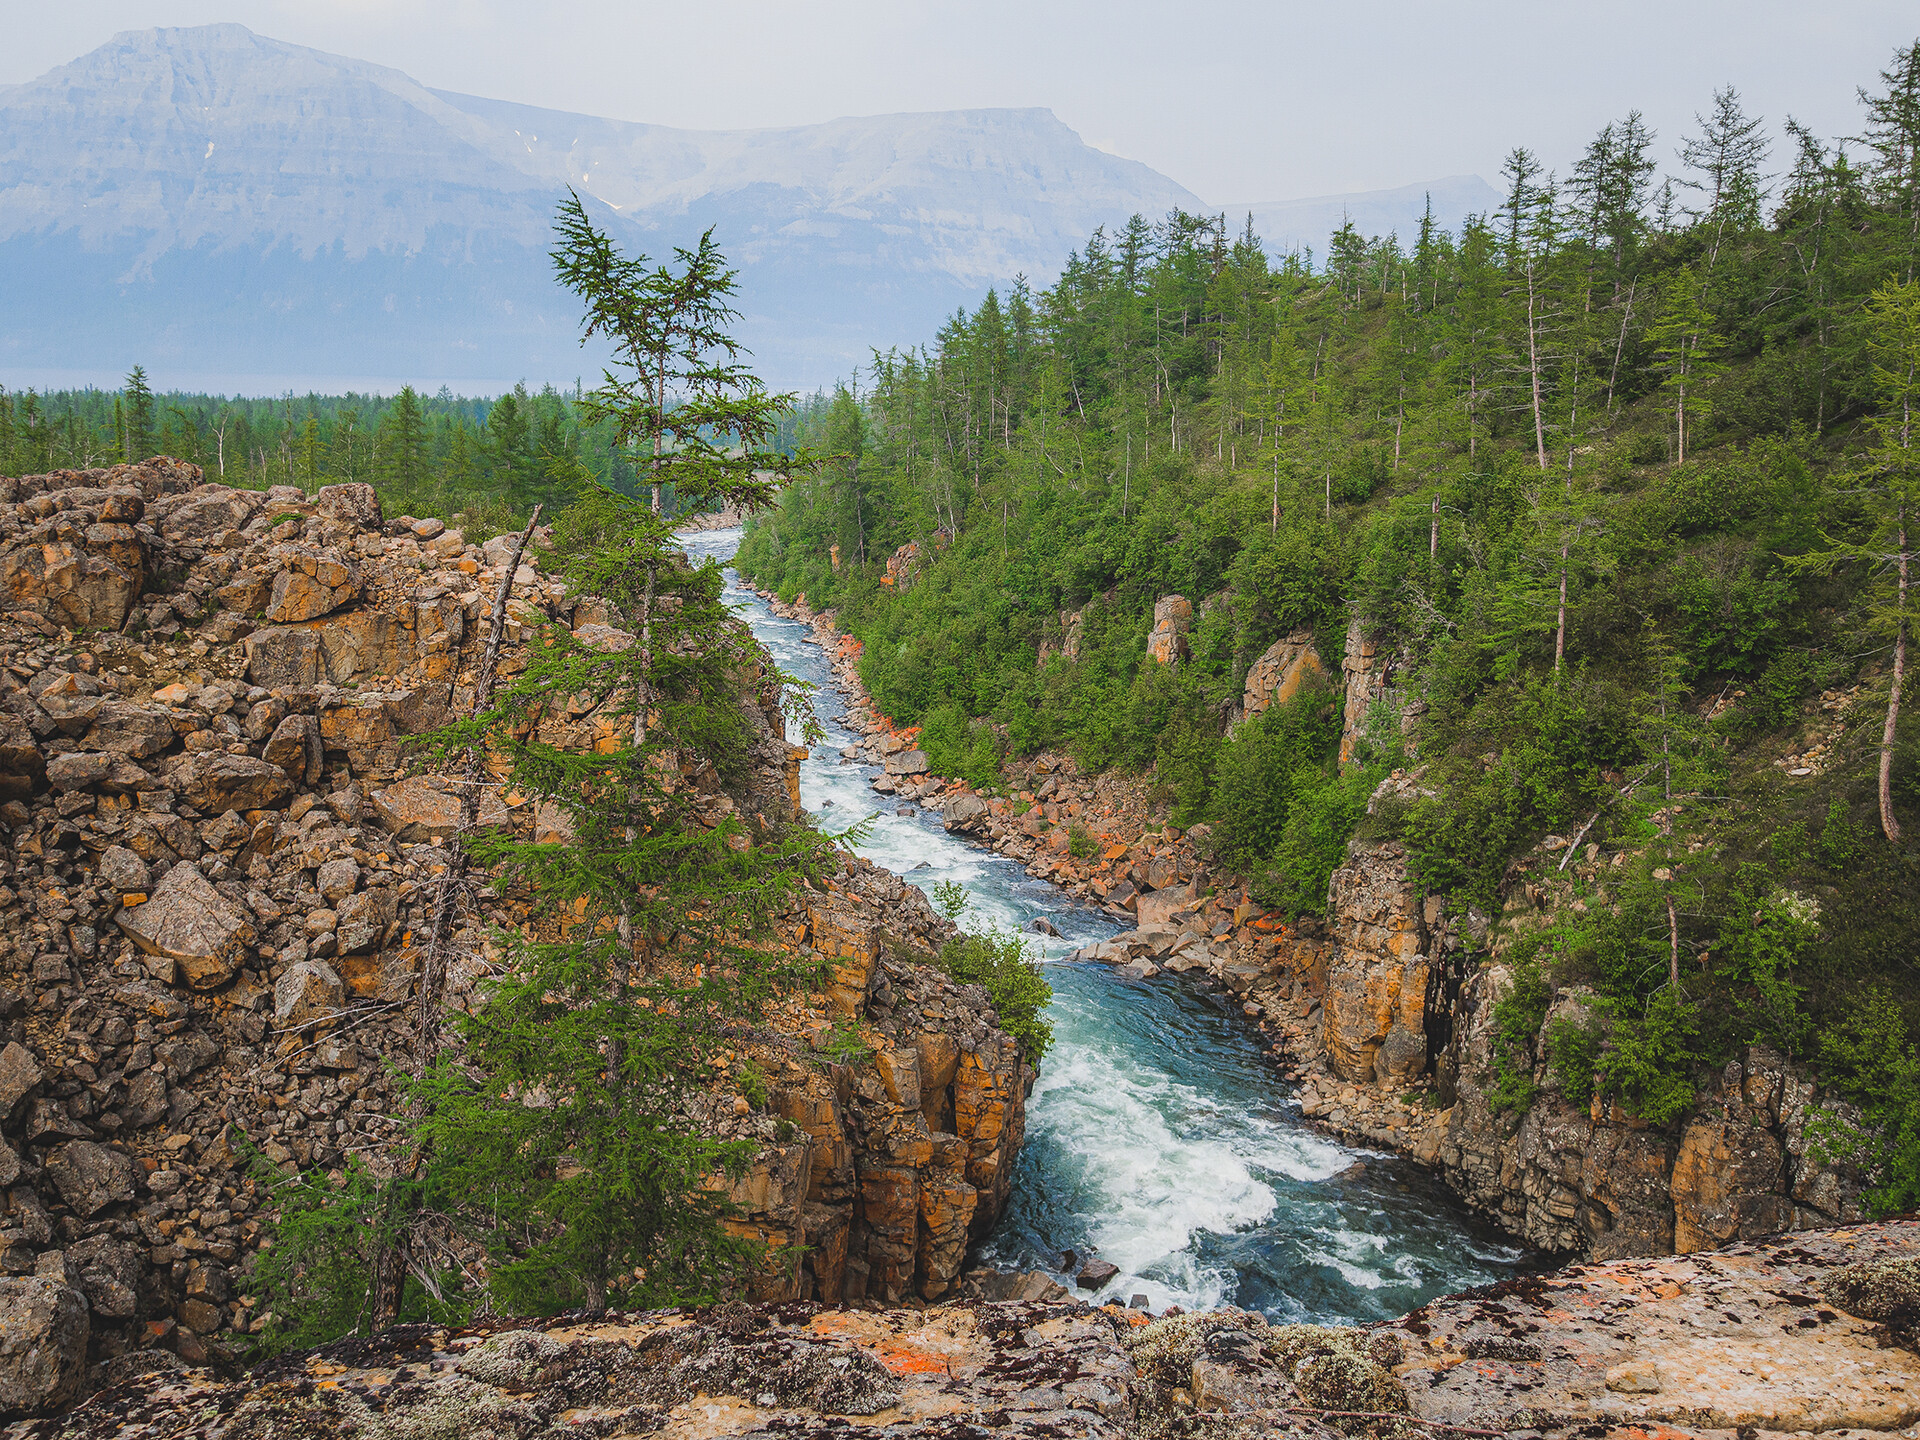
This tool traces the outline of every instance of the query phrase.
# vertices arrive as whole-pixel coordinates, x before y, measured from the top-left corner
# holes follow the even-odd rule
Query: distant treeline
[[[537,502],[551,506],[563,498],[549,474],[554,459],[579,461],[593,476],[626,493],[638,493],[635,467],[613,444],[609,425],[586,423],[577,409],[579,386],[566,394],[547,384],[535,393],[524,382],[494,399],[456,395],[443,385],[435,395],[419,395],[410,384],[391,397],[358,392],[250,397],[152,391],[142,367],[136,366],[121,390],[0,391],[0,474],[15,475],[104,466],[163,453],[202,466],[209,479],[248,489],[288,483],[309,491],[323,484],[358,481],[377,484],[390,511],[444,516],[460,511],[524,515]],[[790,452],[799,417],[827,403],[816,395],[783,424],[779,445]]]

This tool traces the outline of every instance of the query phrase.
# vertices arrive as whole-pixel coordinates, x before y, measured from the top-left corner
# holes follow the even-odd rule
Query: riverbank
[[[883,766],[876,791],[941,814],[946,829],[1021,863],[1029,875],[1099,908],[1127,930],[1075,954],[1144,981],[1166,971],[1224,991],[1263,1038],[1279,1075],[1298,1084],[1301,1112],[1316,1129],[1341,1142],[1388,1150],[1432,1169],[1441,1157],[1451,1116],[1434,1076],[1391,1067],[1371,1086],[1344,1078],[1334,1069],[1336,1054],[1385,1045],[1401,1012],[1424,997],[1381,992],[1379,986],[1329,990],[1330,930],[1351,921],[1411,935],[1417,903],[1403,878],[1398,886],[1363,859],[1347,885],[1336,884],[1338,908],[1326,926],[1310,921],[1297,925],[1253,902],[1237,877],[1214,870],[1206,858],[1207,827],[1184,831],[1170,825],[1143,778],[1107,774],[1085,777],[1070,755],[1046,754],[1007,766],[1010,794],[981,794],[966,782],[935,775],[913,729],[900,729],[873,704],[858,675],[861,642],[837,628],[832,615],[755,590],[775,614],[805,624],[827,657],[859,741],[842,758]],[[1396,1028],[1406,1035],[1420,1033],[1418,1020]]]

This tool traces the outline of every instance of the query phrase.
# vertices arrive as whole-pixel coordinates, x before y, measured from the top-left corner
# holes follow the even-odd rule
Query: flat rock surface
[[[272,1437],[649,1435],[681,1440],[737,1435],[958,1436],[975,1429],[1060,1440],[1122,1435],[1131,1415],[1130,1368],[1118,1340],[1127,1318],[1073,1304],[1011,1303],[948,1306],[929,1311],[838,1311],[808,1304],[720,1307],[710,1311],[508,1323],[463,1332],[416,1326],[270,1363],[234,1380],[201,1368],[165,1368],[100,1392],[65,1417],[17,1424],[6,1432],[10,1440],[186,1440],[267,1440]]]
[[[1920,1422],[1920,1356],[1894,1343],[1885,1326],[1847,1314],[1821,1292],[1838,1268],[1865,1262],[1920,1257],[1920,1222],[1898,1221],[1788,1236],[1779,1241],[1671,1257],[1580,1266],[1433,1302],[1391,1326],[1404,1337],[1406,1360],[1398,1369],[1414,1413],[1424,1419],[1498,1430],[1534,1430],[1553,1435],[1721,1435],[1842,1430],[1903,1433]]]

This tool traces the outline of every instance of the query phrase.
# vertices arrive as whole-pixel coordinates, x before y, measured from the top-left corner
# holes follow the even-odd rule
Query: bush
[[[1285,911],[1290,917],[1325,913],[1331,874],[1345,860],[1348,844],[1381,777],[1372,769],[1343,776],[1318,775],[1296,771],[1297,790],[1291,799],[1285,823],[1271,857],[1271,868],[1256,881],[1254,898],[1261,904]]]
[[[1607,1046],[1594,1065],[1598,1090],[1604,1097],[1622,1102],[1633,1114],[1655,1126],[1665,1126],[1690,1109],[1695,1097],[1694,1073],[1699,1029],[1699,1009],[1670,987],[1651,996],[1636,1015],[1626,1001],[1610,1003],[1611,1023]]]
[[[1337,693],[1325,687],[1302,690],[1283,705],[1276,705],[1242,726],[1221,749],[1215,771],[1212,817],[1217,828],[1223,859],[1252,868],[1272,855],[1284,837],[1294,795],[1321,786],[1338,754],[1341,720]]]
[[[1496,1083],[1488,1101],[1493,1114],[1513,1113],[1522,1117],[1531,1108],[1539,1087],[1533,1076],[1536,1058],[1533,1048],[1551,1002],[1552,986],[1536,960],[1530,956],[1512,964],[1510,989],[1495,1003],[1492,1054]]]
[[[999,1016],[1001,1028],[1018,1041],[1025,1060],[1037,1066],[1052,1040],[1052,1026],[1040,1016],[1052,998],[1052,991],[1020,937],[995,930],[980,934],[959,934],[943,945],[938,963],[958,983],[983,985]]]
[[[272,1210],[272,1246],[260,1252],[253,1277],[262,1312],[273,1319],[257,1344],[264,1354],[309,1348],[367,1330],[373,1318],[375,1262],[380,1253],[397,1235],[406,1211],[398,1202],[393,1182],[382,1184],[357,1156],[350,1160],[337,1187],[316,1171],[286,1177],[257,1152],[248,1165]],[[402,1319],[426,1319],[427,1297],[420,1287],[409,1285],[406,1294],[413,1303]],[[435,1320],[457,1319],[456,1306],[436,1306]]]

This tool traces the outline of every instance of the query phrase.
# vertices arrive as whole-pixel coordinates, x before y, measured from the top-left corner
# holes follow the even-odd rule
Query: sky
[[[234,21],[272,37],[394,67],[432,87],[627,120],[699,129],[799,125],[849,115],[1000,106],[1047,106],[1092,145],[1149,164],[1213,204],[1278,200],[1392,187],[1472,172],[1494,181],[1507,151],[1524,144],[1562,172],[1601,125],[1637,106],[1657,132],[1665,164],[1717,88],[1731,83],[1774,130],[1789,113],[1828,137],[1858,133],[1857,86],[1873,83],[1895,48],[1920,36],[1920,12],[1910,0],[1523,0],[1151,0],[567,0],[64,0],[53,6],[10,0],[0,86],[30,80],[128,29]]]

